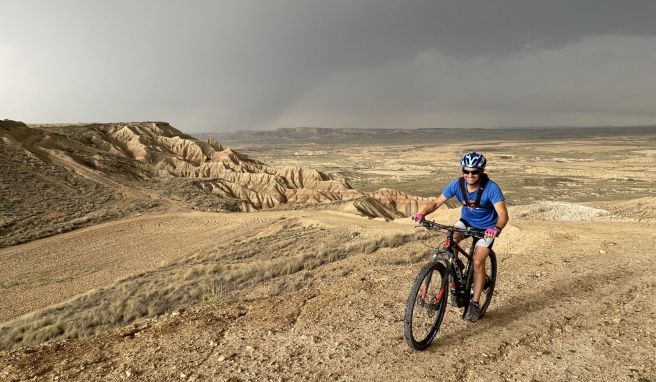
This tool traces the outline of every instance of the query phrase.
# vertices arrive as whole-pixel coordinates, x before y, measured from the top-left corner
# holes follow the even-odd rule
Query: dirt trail
[[[0,312],[0,323],[31,311],[58,303],[89,290],[107,285],[121,278],[156,268],[169,261],[189,255],[210,242],[212,235],[226,234],[229,230],[224,224],[228,217],[218,215],[199,217],[191,213],[140,217],[100,225],[66,234],[0,250],[0,278],[2,282],[0,297],[3,301],[3,308]]]
[[[173,261],[212,251],[218,244],[236,240],[245,236],[257,226],[269,224],[281,215],[281,212],[264,212],[245,214],[183,212],[142,216],[102,224],[72,232],[0,250],[0,297],[3,302],[3,308],[0,312],[0,323],[30,312],[65,301],[89,290],[106,286],[126,277],[153,270]],[[324,227],[348,230],[350,226],[382,232],[406,232],[406,226],[393,222],[387,224],[378,220],[370,220],[352,215],[333,212],[287,211],[284,215],[303,219],[309,224],[319,224]]]
[[[465,323],[452,307],[434,344],[426,352],[411,352],[402,339],[404,306],[410,284],[424,261],[408,264],[409,257],[426,249],[419,241],[350,257],[314,269],[280,277],[276,282],[310,281],[301,290],[269,298],[270,281],[245,291],[238,299],[179,311],[91,337],[0,353],[0,380],[144,380],[306,380],[424,380],[436,377],[446,380],[493,381],[599,380],[648,381],[656,379],[656,331],[651,324],[656,316],[654,261],[652,244],[642,238],[656,236],[656,224],[612,223],[597,221],[575,222],[516,220],[495,245],[499,258],[499,278],[497,294],[485,318],[475,325]],[[171,225],[170,234],[140,233],[143,245],[171,247],[186,234],[172,234],[186,226],[196,248],[212,241],[217,227],[232,227],[221,214],[200,214],[187,217],[138,219],[97,229],[93,235],[131,235],[145,221],[152,227]],[[327,213],[318,220],[335,230],[344,225],[359,226],[361,230],[412,230],[411,223],[387,223]],[[49,239],[53,248],[60,248],[69,240],[82,248],[93,248],[94,244],[69,237],[94,233],[92,229]],[[245,215],[266,222],[275,212],[268,213]],[[284,211],[311,220],[316,217],[305,211]],[[4,250],[0,259],[12,258]],[[24,249],[39,242],[11,249]],[[118,244],[115,254],[125,250]]]

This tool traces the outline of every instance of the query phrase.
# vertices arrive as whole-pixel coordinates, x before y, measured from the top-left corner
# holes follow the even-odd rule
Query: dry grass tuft
[[[215,281],[210,284],[204,286],[201,292],[200,299],[204,304],[215,304],[222,301],[224,297],[224,287],[222,283],[218,281]]]

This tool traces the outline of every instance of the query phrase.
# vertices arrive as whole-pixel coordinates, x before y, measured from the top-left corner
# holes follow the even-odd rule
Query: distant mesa
[[[626,134],[651,136],[656,126],[651,125],[641,126],[601,126],[579,127],[519,127],[509,128],[505,127],[489,128],[450,128],[446,126],[437,126],[433,128],[352,128],[296,127],[283,127],[272,130],[242,130],[230,132],[197,134],[200,138],[215,136],[223,142],[231,144],[255,144],[264,141],[286,144],[293,143],[315,144],[326,143],[347,143],[354,144],[375,142],[388,144],[424,144],[428,142],[461,142],[464,137],[483,134],[488,136],[503,137],[504,141],[519,141],[528,139],[582,138],[615,136],[619,134]]]
[[[435,138],[436,133],[448,133],[448,129],[417,129],[413,130],[399,129],[376,129],[342,128],[300,127],[293,128],[279,128],[274,130],[262,131],[255,131],[243,130],[234,132],[222,133],[218,135],[222,141],[231,142],[256,142],[264,140],[275,142],[346,142],[370,140],[374,138],[378,141],[391,141],[402,140],[409,135]],[[200,136],[204,136],[217,135],[207,133]]]
[[[47,230],[18,238],[20,242],[62,231],[151,208],[162,203],[181,203],[197,209],[216,211],[250,211],[273,208],[314,205],[340,202],[339,208],[344,208],[344,201],[352,204],[352,211],[363,216],[390,219],[407,216],[428,200],[385,188],[369,194],[353,189],[343,177],[301,167],[273,167],[223,145],[211,138],[200,140],[181,132],[165,122],[94,123],[82,124],[30,124],[3,119],[0,123],[0,158],[3,162],[2,182],[9,186],[6,192],[9,205],[1,211],[4,229],[20,231],[21,222],[31,221],[33,226],[52,227]],[[323,133],[320,129],[313,132]]]

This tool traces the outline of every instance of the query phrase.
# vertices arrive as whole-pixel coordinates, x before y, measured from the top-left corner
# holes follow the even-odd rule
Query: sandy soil
[[[213,238],[240,235],[227,222],[231,216],[216,214],[199,216],[194,213],[182,213],[139,217],[103,224],[58,236],[4,249],[0,253],[0,276],[1,282],[0,297],[3,301],[3,308],[0,312],[0,321],[6,321],[35,310],[65,301],[74,296],[112,283],[127,276],[154,269],[173,260],[188,256],[212,244]]]
[[[266,283],[249,289],[237,300],[183,310],[92,337],[0,353],[1,378],[8,381],[35,379],[44,380],[236,380],[369,380],[373,379],[414,380],[436,376],[448,380],[652,380],[655,376],[656,332],[650,324],[656,315],[654,261],[650,243],[640,238],[655,236],[656,224],[647,223],[595,221],[579,222],[516,220],[496,245],[500,262],[498,292],[485,319],[474,325],[463,322],[455,308],[450,309],[438,338],[425,353],[410,352],[402,338],[404,305],[410,283],[423,262],[402,264],[410,255],[425,250],[421,242],[410,242],[400,247],[382,249],[372,254],[350,256],[317,269],[311,276],[316,281],[309,287],[268,299]],[[115,230],[174,225],[185,220],[189,230],[206,231],[209,219],[222,219],[215,214],[208,216],[153,217],[111,224],[78,233],[98,242]],[[359,224],[363,230],[414,229],[411,222],[388,223],[327,213],[316,218],[328,226]],[[143,244],[176,247],[179,237],[174,235],[143,236]],[[441,220],[451,220],[454,211],[436,213]],[[197,246],[211,242],[211,237],[197,237]],[[302,272],[284,277],[291,279],[307,277]],[[94,263],[94,256],[79,264]],[[111,254],[117,255],[123,248],[118,247]]]

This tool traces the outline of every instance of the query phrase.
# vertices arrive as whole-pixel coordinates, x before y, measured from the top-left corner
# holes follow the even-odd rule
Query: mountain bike
[[[447,307],[448,295],[453,295],[452,305],[458,308],[464,308],[461,317],[464,318],[471,299],[473,295],[473,280],[474,272],[472,260],[477,239],[484,238],[484,230],[471,228],[465,229],[439,224],[433,221],[424,220],[420,223],[428,230],[447,230],[447,237],[443,247],[438,246],[435,250],[431,261],[422,268],[413,284],[406,304],[404,334],[405,339],[410,348],[414,350],[424,350],[429,346],[435,337],[442,323]],[[497,267],[495,253],[491,250],[486,262],[486,280],[479,301],[481,318],[491,303],[495,285]],[[473,237],[471,247],[468,252],[462,249],[453,238],[455,232],[461,232],[467,237]],[[467,261],[466,265],[458,256],[462,254]]]

